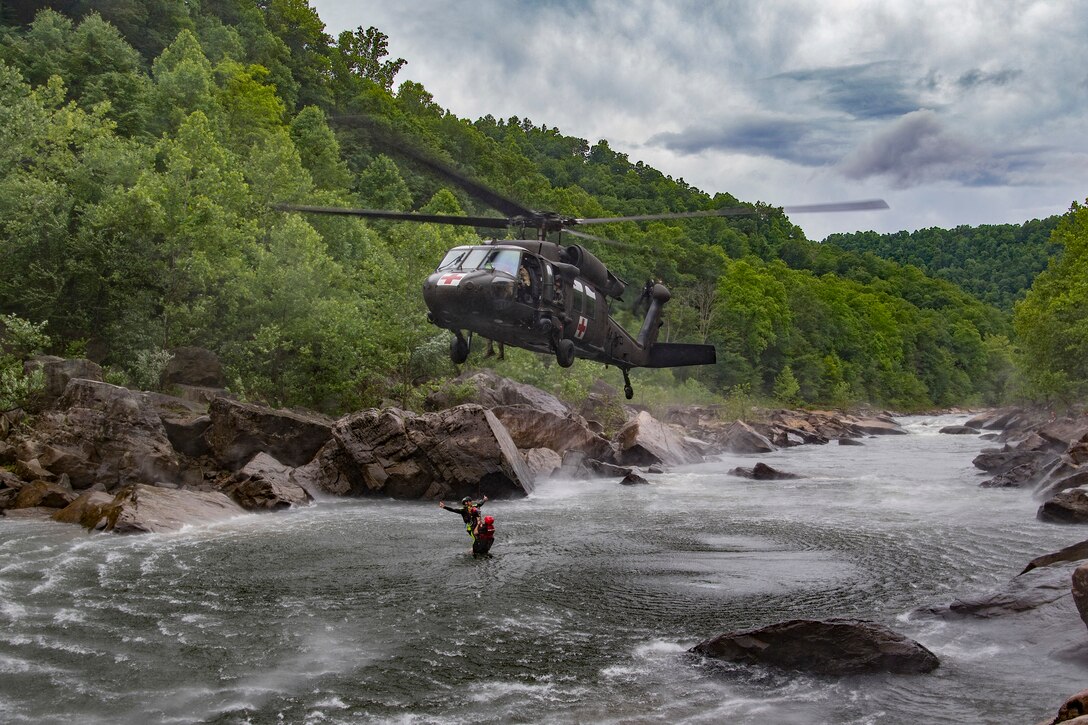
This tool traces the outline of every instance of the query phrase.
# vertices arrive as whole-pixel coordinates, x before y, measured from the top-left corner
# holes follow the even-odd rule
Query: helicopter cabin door
[[[572,296],[570,312],[571,321],[568,328],[568,336],[578,344],[601,348],[604,343],[604,335],[607,325],[600,324],[602,312],[602,297],[593,286],[576,279],[572,285]]]

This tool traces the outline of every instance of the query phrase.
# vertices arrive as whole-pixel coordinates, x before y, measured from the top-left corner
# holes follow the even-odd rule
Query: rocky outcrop
[[[533,490],[532,475],[507,431],[493,413],[478,405],[468,404],[435,413],[417,415],[396,409],[369,410],[346,417],[336,423],[333,433],[336,447],[323,449],[317,469],[305,473],[326,491],[331,479],[339,491],[346,487],[355,495],[375,494],[401,498],[447,499],[470,495],[487,495],[492,498],[525,495]]]
[[[331,438],[333,421],[319,414],[306,414],[268,408],[225,398],[216,398],[209,407],[211,423],[203,434],[216,461],[227,470],[237,470],[259,452],[265,452],[287,466],[301,466],[311,461],[315,455]]]
[[[585,420],[569,413],[561,416],[551,412],[519,405],[494,407],[492,412],[504,426],[517,447],[522,450],[539,449],[549,449],[556,452],[579,451],[594,459],[613,462],[617,456],[614,444],[591,430]]]
[[[63,394],[69,381],[73,379],[85,379],[99,382],[103,380],[103,370],[97,363],[86,359],[68,359],[52,356],[36,356],[24,362],[24,371],[28,374],[37,370],[42,370],[44,387],[41,393],[45,405],[51,405]]]
[[[292,468],[281,463],[271,456],[263,452],[258,454],[235,475],[236,483],[224,490],[232,499],[247,510],[254,511],[280,510],[310,504],[313,499],[306,489],[292,478]]]
[[[187,525],[204,524],[225,520],[246,513],[241,507],[221,492],[188,491],[136,484],[126,487],[116,494],[110,503],[104,505],[94,504],[89,498],[79,515],[79,520],[90,530],[110,531],[120,534],[145,533],[160,533],[176,531]],[[69,516],[63,510],[57,516]]]
[[[82,379],[72,379],[55,408],[38,416],[32,428],[15,436],[14,445],[17,458],[28,466],[33,462],[55,476],[66,475],[75,489],[86,489],[98,482],[110,490],[133,483],[175,482],[179,473],[178,457],[167,437],[159,417],[146,395],[106,383]]]
[[[884,672],[907,674],[930,672],[939,666],[939,659],[922,645],[901,635],[878,623],[851,619],[831,619],[827,620],[791,620],[758,629],[726,633],[700,643],[689,651],[709,657],[735,662],[769,665],[781,668],[830,675],[845,675]]]
[[[776,446],[765,436],[759,433],[746,423],[738,420],[733,422],[718,439],[723,451],[728,452],[746,454],[772,452]]]
[[[554,396],[533,386],[517,382],[501,376],[490,370],[481,370],[460,376],[438,391],[430,395],[425,402],[424,408],[429,411],[438,411],[466,403],[475,403],[487,408],[494,408],[502,406],[526,406],[543,413],[548,413],[561,418],[566,416],[571,412],[568,406]]]
[[[1057,523],[1088,523],[1088,486],[1085,486],[1060,492],[1040,506],[1036,516],[1041,520]]]
[[[679,465],[701,461],[703,457],[700,445],[684,436],[682,431],[656,420],[647,412],[643,411],[623,426],[617,433],[614,439],[617,448],[616,463],[625,466],[647,466],[656,464]]]
[[[523,451],[523,458],[535,481],[540,481],[551,477],[562,465],[562,456],[556,451],[549,448],[533,448]]]

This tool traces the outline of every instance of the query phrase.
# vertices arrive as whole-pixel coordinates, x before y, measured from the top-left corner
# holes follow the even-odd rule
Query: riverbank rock
[[[950,604],[924,607],[917,610],[922,613],[944,617],[973,617],[985,619],[997,618],[1034,610],[1066,600],[1071,593],[1070,580],[1077,563],[1059,558],[1044,566],[1030,567],[1004,585],[988,591],[955,599]]]
[[[724,452],[747,454],[754,454],[771,452],[775,450],[775,445],[765,436],[759,433],[746,423],[738,420],[733,422],[724,432],[718,440]]]
[[[1053,718],[1049,718],[1041,721],[1036,725],[1056,725],[1060,723],[1066,725],[1088,725],[1088,690],[1084,690],[1067,699],[1058,710],[1057,715]]]
[[[729,475],[756,480],[787,480],[800,478],[799,475],[778,470],[764,463],[758,462],[751,468],[737,467],[728,471]]]
[[[1062,491],[1046,502],[1038,509],[1037,516],[1040,520],[1058,523],[1088,523],[1088,486]]]
[[[1072,592],[1073,598],[1082,619],[1086,626],[1088,626],[1088,562],[1077,567],[1074,571],[1072,577]]]
[[[310,504],[313,499],[306,489],[292,479],[292,468],[281,463],[268,454],[261,452],[235,474],[236,483],[223,491],[246,510],[255,511],[281,510]]]
[[[33,461],[55,476],[67,475],[73,488],[80,490],[100,482],[107,490],[134,483],[176,482],[179,472],[178,459],[155,409],[146,395],[107,383],[82,379],[72,379],[54,409],[38,415],[31,430],[16,435],[14,444],[18,459],[28,464]]]
[[[53,404],[64,392],[69,381],[73,379],[84,379],[102,382],[103,378],[103,370],[98,364],[90,360],[80,358],[70,359],[44,355],[33,357],[24,362],[24,373],[29,374],[37,370],[42,370],[44,387],[41,393],[42,403],[47,406]]]
[[[619,430],[614,438],[616,449],[616,463],[622,466],[648,466],[657,464],[678,465],[702,461],[703,456],[698,443],[685,437],[681,430],[655,420],[647,411],[642,411]]]
[[[468,403],[475,403],[489,409],[504,406],[526,406],[561,418],[570,414],[570,408],[554,396],[538,388],[503,377],[490,370],[480,370],[459,376],[438,391],[429,395],[424,404],[425,410],[436,412]]]
[[[325,491],[358,495],[374,494],[402,498],[445,499],[484,495],[494,498],[527,495],[533,488],[532,474],[504,426],[492,412],[474,403],[439,412],[418,415],[397,409],[368,410],[340,419],[333,428],[334,446],[326,446],[315,463],[295,472]]]
[[[110,503],[103,505],[91,503],[91,499],[86,500],[87,505],[79,515],[80,522],[91,530],[99,530],[121,534],[150,533],[161,533],[177,531],[186,525],[204,524],[225,520],[245,513],[244,509],[221,492],[190,491],[136,484],[124,488],[114,496]],[[58,516],[67,515],[62,511]]]
[[[517,447],[522,450],[539,449],[549,449],[560,454],[573,450],[585,453],[588,457],[604,461],[615,461],[617,453],[613,443],[591,430],[585,420],[571,414],[561,415],[548,411],[520,405],[516,406],[500,406],[492,408],[492,412],[502,423]]]
[[[221,466],[229,470],[237,470],[259,452],[267,453],[282,463],[292,467],[306,465],[332,437],[333,420],[315,413],[300,413],[284,410],[275,410],[222,397],[214,399],[209,408],[211,422],[204,434],[212,454]]]
[[[827,620],[792,620],[753,630],[726,633],[700,643],[689,651],[709,657],[735,662],[770,665],[791,670],[802,670],[819,674],[844,675],[881,672],[904,673],[927,673],[939,667],[938,657],[921,645],[878,623],[851,619],[831,619]]]

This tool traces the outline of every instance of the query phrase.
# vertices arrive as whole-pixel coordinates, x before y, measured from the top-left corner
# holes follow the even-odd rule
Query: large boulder
[[[30,431],[20,435],[16,445],[19,460],[26,462],[36,460],[41,467],[58,476],[67,474],[74,489],[85,489],[99,482],[109,490],[133,483],[175,482],[179,472],[178,458],[167,437],[159,417],[146,395],[107,383],[73,378],[56,404],[56,409],[41,414]]]
[[[14,499],[10,508],[15,509],[38,507],[43,507],[59,509],[66,507],[78,497],[71,487],[63,483],[40,480],[35,480],[21,487]]]
[[[194,491],[165,488],[136,484],[126,487],[116,494],[111,502],[105,505],[90,505],[81,512],[80,521],[90,530],[112,531],[119,534],[172,532],[188,525],[212,523],[229,519],[244,514],[245,510],[221,492]]]
[[[447,499],[470,495],[487,495],[492,498],[527,495],[533,489],[532,474],[507,431],[493,413],[479,405],[467,404],[439,412],[417,415],[397,409],[368,410],[343,418],[336,423],[333,434],[338,449],[324,449],[318,463],[305,473],[325,491],[329,481],[353,494],[373,494],[402,498]]]
[[[1059,708],[1055,717],[1041,721],[1036,725],[1088,725],[1088,690],[1084,690],[1066,699],[1066,700]]]
[[[1082,619],[1087,626],[1088,624],[1088,563],[1084,563],[1077,567],[1072,574],[1072,596]]]
[[[172,357],[168,360],[160,378],[161,387],[167,388],[173,385],[193,386],[211,388],[223,388],[227,381],[220,361],[214,352],[199,347],[180,347],[172,350]]]
[[[549,448],[533,448],[522,452],[525,462],[536,482],[550,477],[561,468],[563,460],[559,453]]]
[[[921,645],[878,623],[851,619],[830,619],[826,620],[791,620],[758,629],[726,633],[698,644],[690,651],[709,657],[735,662],[761,664],[828,675],[845,675],[884,672],[908,674],[930,672],[939,666],[938,657]]]
[[[561,416],[551,412],[523,406],[499,406],[491,410],[503,424],[518,448],[523,450],[545,448],[555,451],[561,455],[570,450],[582,451],[592,458],[607,461],[615,459],[615,451],[612,443],[591,430],[585,420],[580,417],[569,414]]]
[[[1088,485],[1060,492],[1040,506],[1037,513],[1037,519],[1058,523],[1088,523]]]
[[[52,519],[64,523],[79,524],[92,531],[102,519],[104,510],[113,503],[115,496],[102,491],[92,489],[82,493],[68,505],[53,514]]]
[[[968,617],[987,619],[1002,617],[1033,610],[1055,603],[1069,596],[1071,573],[1074,565],[1064,561],[1059,561],[1043,566],[1032,568],[1015,577],[1006,584],[995,589],[955,599],[948,605],[931,606],[922,608],[922,612],[947,618]]]
[[[737,467],[728,471],[729,475],[756,480],[787,480],[801,478],[798,474],[781,471],[770,466],[762,462],[758,462],[751,468]]]
[[[733,422],[720,437],[719,441],[724,451],[734,453],[748,454],[759,453],[765,453],[773,451],[775,447],[768,438],[754,430],[751,426],[739,420]]]
[[[306,505],[312,502],[312,496],[298,483],[291,478],[292,468],[284,465],[271,456],[263,452],[258,454],[235,475],[237,482],[226,491],[234,500],[247,510],[277,510]]]
[[[568,406],[554,396],[533,386],[517,382],[501,376],[490,370],[481,370],[469,374],[460,376],[443,388],[429,396],[425,402],[425,409],[432,411],[437,411],[467,403],[475,403],[487,408],[493,408],[501,406],[527,406],[543,413],[548,413],[561,418],[567,416],[571,412]]]
[[[237,470],[259,452],[265,452],[287,466],[301,466],[311,461],[315,455],[331,438],[333,422],[324,416],[272,409],[221,397],[212,401],[209,410],[211,422],[204,435],[216,460],[228,470]]]
[[[36,356],[24,362],[24,371],[28,374],[37,370],[42,370],[44,387],[42,393],[46,403],[50,404],[57,400],[64,392],[70,379],[84,379],[98,381],[103,381],[103,370],[97,363],[86,359],[67,359],[54,356]]]
[[[614,438],[617,451],[617,464],[624,466],[647,466],[656,464],[677,465],[697,462],[702,460],[701,446],[685,437],[680,430],[657,421],[648,412],[642,411],[619,430]]]

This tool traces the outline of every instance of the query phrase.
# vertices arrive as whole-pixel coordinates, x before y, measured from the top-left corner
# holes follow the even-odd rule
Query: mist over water
[[[621,486],[613,481],[545,481],[529,499],[488,502],[498,528],[492,560],[474,560],[461,520],[431,503],[378,500],[327,501],[290,514],[256,515],[172,534],[128,538],[86,534],[76,527],[0,519],[0,720],[5,722],[420,723],[512,722],[867,723],[1037,722],[1088,680],[1084,627],[1070,599],[1045,611],[991,620],[941,620],[910,613],[918,606],[941,603],[1006,582],[1033,558],[1087,538],[1083,529],[1036,522],[1036,503],[1026,491],[977,488],[982,478],[970,461],[986,443],[975,437],[936,434],[959,417],[905,419],[912,435],[866,438],[863,446],[805,446],[758,457],[732,456],[650,477],[650,486]],[[875,619],[920,642],[938,655],[943,665],[931,675],[826,678],[708,662],[685,651],[706,637],[792,618],[833,616]],[[804,476],[799,480],[759,482],[727,476],[728,469],[758,461]]]

